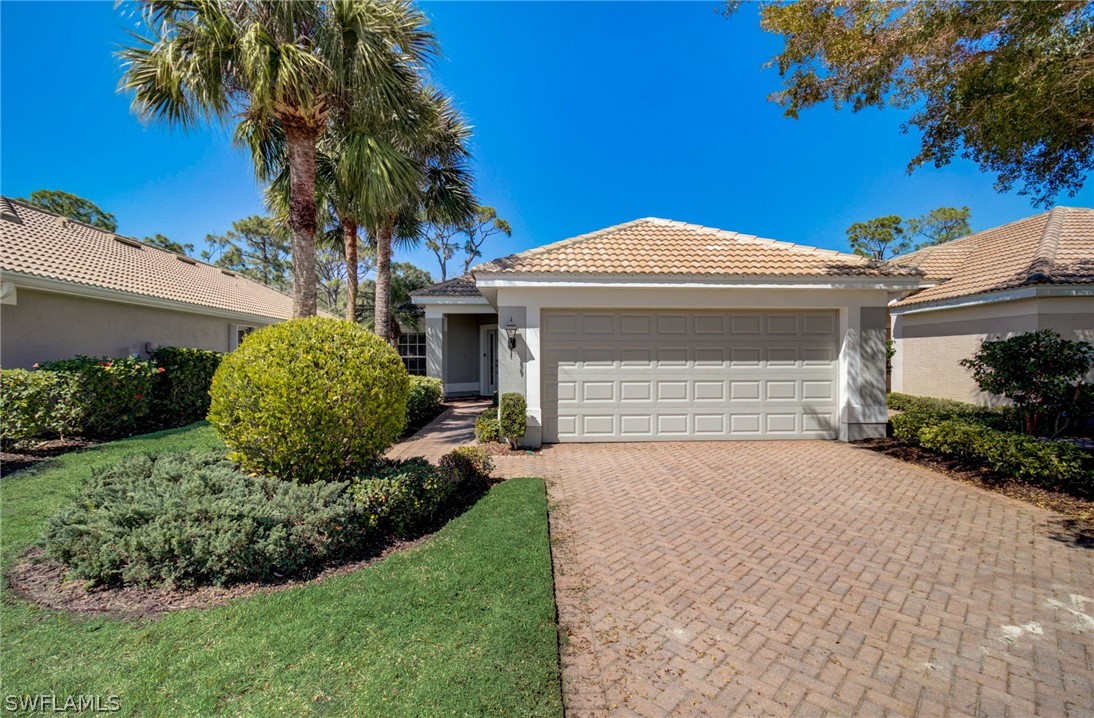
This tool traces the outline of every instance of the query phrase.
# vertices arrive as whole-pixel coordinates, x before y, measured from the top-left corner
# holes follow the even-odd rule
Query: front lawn
[[[184,611],[138,622],[109,618],[83,618],[30,606],[12,597],[5,586],[2,607],[2,691],[4,695],[118,695],[122,715],[214,715],[317,714],[339,716],[562,716],[545,492],[541,479],[516,479],[494,486],[482,500],[418,547],[399,552],[354,573],[208,609]],[[95,465],[108,465],[130,454],[220,447],[218,438],[203,424],[107,444],[83,453],[68,455],[0,482],[2,564],[5,571],[39,539],[44,522]]]

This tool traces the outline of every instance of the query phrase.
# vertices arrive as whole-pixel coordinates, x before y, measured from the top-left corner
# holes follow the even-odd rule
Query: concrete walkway
[[[420,456],[434,463],[451,450],[460,446],[475,443],[474,424],[476,417],[490,406],[490,399],[467,399],[448,402],[446,410],[435,419],[409,438],[393,446],[387,453],[389,459],[404,459]]]

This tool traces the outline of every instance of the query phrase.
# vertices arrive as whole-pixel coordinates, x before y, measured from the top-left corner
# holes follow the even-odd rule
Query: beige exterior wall
[[[892,390],[909,394],[945,398],[982,404],[998,403],[998,398],[980,392],[967,369],[959,365],[960,360],[971,356],[985,338],[998,339],[1041,329],[1054,329],[1066,338],[1082,339],[1094,343],[1094,297],[1041,297],[893,316],[892,330],[897,353],[893,361]]]
[[[222,351],[231,349],[232,325],[262,326],[254,321],[226,319],[200,314],[19,288],[15,304],[0,304],[0,366],[7,368],[28,368],[36,362],[67,358],[77,355],[120,357],[143,351],[147,342],[162,346],[180,346]]]

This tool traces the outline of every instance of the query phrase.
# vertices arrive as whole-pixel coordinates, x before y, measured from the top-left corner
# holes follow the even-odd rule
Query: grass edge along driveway
[[[121,715],[162,716],[193,715],[467,716],[562,716],[562,709],[545,490],[541,479],[525,478],[499,483],[478,503],[425,542],[348,575],[231,603],[211,609],[184,611],[140,622],[107,618],[84,618],[31,606],[12,597],[5,584],[0,614],[0,699],[22,694],[119,696]],[[0,481],[0,538],[4,570],[39,539],[45,521],[96,465],[107,465],[127,454],[218,447],[220,443],[208,425],[198,425],[107,444],[79,454],[71,454]]]

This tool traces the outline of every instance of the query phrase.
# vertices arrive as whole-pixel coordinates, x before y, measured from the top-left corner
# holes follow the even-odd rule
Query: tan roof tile
[[[208,308],[281,320],[292,317],[292,299],[287,295],[243,276],[99,229],[0,196],[0,269],[193,305],[195,311]]]
[[[479,265],[471,271],[475,274],[510,273],[543,273],[738,276],[742,277],[881,276],[919,274],[913,268],[894,266],[855,255],[761,238],[744,234],[656,218],[646,218],[611,227]]]
[[[1094,283],[1094,209],[1058,207],[1047,212],[895,258],[892,263],[921,268],[927,279],[940,282],[899,302],[895,306],[907,306],[1038,284]]]

